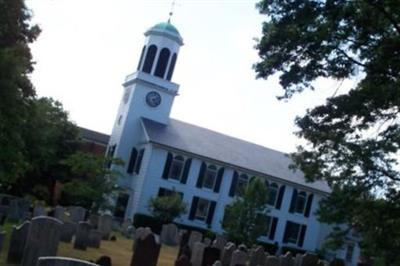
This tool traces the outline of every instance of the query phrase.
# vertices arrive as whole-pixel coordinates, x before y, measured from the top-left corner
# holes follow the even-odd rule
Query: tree
[[[182,196],[175,192],[171,194],[163,196],[155,197],[150,198],[148,208],[151,213],[156,219],[160,221],[164,224],[170,223],[176,218],[187,212],[187,205],[184,201],[183,203]]]
[[[110,209],[112,205],[110,201],[112,198],[116,198],[116,193],[118,192],[118,188],[116,184],[116,178],[122,174],[106,165],[110,164],[119,165],[123,165],[122,159],[106,157],[101,155],[97,155],[78,151],[61,162],[68,167],[69,171],[68,178],[64,180],[61,192],[61,196],[60,203],[63,205],[78,205],[94,211]]]
[[[34,97],[35,91],[29,79],[29,75],[33,70],[33,64],[29,46],[37,37],[40,31],[39,26],[29,24],[31,16],[25,5],[23,0],[6,0],[0,2],[0,39],[0,144],[0,184],[9,183],[13,182],[28,169],[24,148],[28,145],[24,140],[23,133],[24,123],[29,117],[29,100]]]
[[[228,238],[239,243],[244,243],[250,247],[257,242],[258,238],[264,234],[265,235],[268,230],[267,206],[268,198],[268,191],[263,181],[258,178],[253,178],[248,185],[240,197],[236,197],[233,203],[225,207],[225,211],[224,218],[222,222],[222,226],[226,233]]]
[[[308,181],[323,179],[331,186],[333,193],[322,202],[318,214],[321,221],[336,224],[345,224],[362,234],[362,245],[365,251],[371,255],[384,257],[386,265],[394,265],[400,258],[398,251],[400,247],[400,175],[399,170],[400,126],[400,2],[395,0],[376,0],[354,1],[337,0],[313,1],[285,1],[263,0],[258,3],[257,7],[261,13],[267,15],[268,19],[263,25],[263,35],[256,46],[261,60],[254,65],[258,78],[267,78],[275,73],[279,74],[284,93],[279,99],[288,99],[295,94],[309,88],[314,89],[313,82],[318,78],[329,78],[340,80],[357,77],[361,80],[346,94],[331,96],[324,104],[307,111],[303,117],[296,118],[295,122],[299,129],[296,135],[308,141],[307,145],[299,146],[292,156],[296,167],[303,171]]]

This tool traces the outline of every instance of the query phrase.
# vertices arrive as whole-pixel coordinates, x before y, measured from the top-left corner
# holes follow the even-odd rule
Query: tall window
[[[215,165],[211,165],[207,167],[205,174],[203,183],[203,187],[210,189],[214,189],[217,173],[217,168]]]
[[[132,174],[133,172],[137,157],[137,155],[138,153],[136,148],[134,146],[131,151],[130,158],[127,170],[127,173]]]
[[[139,62],[137,68],[137,70],[139,70],[142,62],[143,60],[144,55],[146,47],[147,46],[143,46]]]
[[[175,65],[177,59],[177,55],[175,52],[172,57],[171,61],[167,75],[166,79],[169,80],[171,80]]]
[[[268,205],[275,206],[277,200],[278,192],[278,185],[275,183],[273,183],[268,186]]]
[[[195,219],[205,221],[207,217],[209,211],[210,201],[209,201],[205,199],[199,198],[197,205],[197,208],[195,214]]]
[[[143,67],[143,72],[150,73],[151,73],[152,68],[155,57],[157,52],[157,47],[154,45],[152,45],[148,48],[147,52]]]
[[[155,76],[157,76],[161,78],[163,78],[165,74],[169,59],[170,55],[170,53],[169,49],[165,48],[163,48],[160,53],[158,60],[158,61],[155,72]]]
[[[295,212],[303,214],[305,209],[306,201],[307,196],[305,192],[299,192],[297,196],[295,206]]]
[[[289,243],[302,247],[304,242],[305,234],[306,234],[307,226],[296,223],[289,221],[287,221],[283,239],[283,243]]]
[[[248,182],[248,176],[245,174],[240,174],[240,176],[239,176],[236,188],[236,191],[235,195],[239,196],[243,195],[247,186]]]
[[[184,163],[184,159],[183,157],[178,155],[174,157],[172,162],[171,164],[170,171],[168,177],[168,178],[178,180],[180,181],[183,170]]]

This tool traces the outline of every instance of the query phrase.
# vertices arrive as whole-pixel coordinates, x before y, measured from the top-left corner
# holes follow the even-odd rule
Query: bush
[[[152,215],[156,218],[164,223],[171,223],[173,220],[181,215],[186,213],[187,205],[183,201],[181,196],[177,193],[173,193],[169,195],[158,197],[154,197],[150,198],[148,208]]]

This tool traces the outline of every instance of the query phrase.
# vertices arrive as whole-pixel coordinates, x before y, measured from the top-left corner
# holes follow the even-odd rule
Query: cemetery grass
[[[66,243],[60,242],[57,255],[62,256],[95,261],[101,256],[105,255],[111,257],[113,266],[126,266],[130,264],[133,252],[132,251],[133,241],[125,238],[120,233],[114,233],[117,237],[117,241],[101,241],[101,245],[99,249],[89,248],[85,251],[74,249],[72,243]],[[158,266],[173,266],[178,252],[178,247],[171,247],[163,245],[161,249],[158,261]],[[1,253],[0,254],[0,265],[14,266],[14,264],[6,264],[9,240],[13,224],[7,222],[2,229],[2,231],[6,231],[7,233],[4,245]]]

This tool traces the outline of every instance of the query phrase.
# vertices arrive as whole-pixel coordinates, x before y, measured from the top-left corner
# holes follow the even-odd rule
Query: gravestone
[[[247,261],[248,257],[247,253],[245,251],[238,249],[232,253],[231,263],[230,261],[230,266],[243,266],[247,265]]]
[[[275,256],[267,256],[266,260],[266,264],[264,265],[273,266],[279,266],[280,264],[280,259]]]
[[[6,233],[7,232],[0,232],[0,254],[1,252],[5,241]]]
[[[108,256],[101,256],[97,261],[96,259],[96,264],[98,264],[100,266],[112,266],[112,261],[110,257]]]
[[[201,266],[202,264],[204,250],[206,246],[204,243],[200,242],[195,242],[192,247],[190,263],[191,261],[192,265],[193,266]]]
[[[128,229],[131,225],[132,227],[132,220],[128,219],[126,219],[122,222],[121,227],[121,231],[122,235],[128,238],[129,238]]]
[[[194,249],[193,248],[194,243],[198,242],[202,242],[203,237],[202,233],[195,231],[191,231],[190,236],[188,241],[188,245],[190,249]]]
[[[345,266],[345,264],[344,260],[336,258],[332,260],[329,264],[331,266]]]
[[[46,213],[45,208],[43,204],[39,202],[40,203],[37,203],[34,207],[33,213],[33,217],[44,216],[46,216]]]
[[[222,266],[221,260],[220,262],[219,260],[215,262],[212,266]]]
[[[85,222],[79,222],[77,228],[76,236],[75,238],[74,247],[75,249],[86,250],[89,243],[89,234],[91,227],[89,223]]]
[[[206,246],[210,246],[212,241],[210,238],[204,238],[203,242]]]
[[[98,264],[90,263],[90,262],[72,258],[62,257],[40,257],[37,264],[33,264],[32,266],[81,266],[99,266]]]
[[[132,225],[128,227],[125,232],[125,237],[129,239],[133,239],[135,234],[135,230],[136,231],[134,226]]]
[[[301,266],[302,260],[302,255],[298,253],[299,254],[296,254],[294,261],[294,265],[297,266]]]
[[[177,227],[175,224],[169,223],[171,224],[166,224],[162,226],[162,229],[160,237],[161,243],[171,246],[175,246],[178,244],[177,241],[178,228]]]
[[[317,264],[317,266],[328,266],[329,264],[327,261],[323,260],[319,260]]]
[[[61,221],[65,222],[67,221],[66,217],[65,212],[66,211],[64,207],[60,206],[56,206],[54,209],[54,216],[55,218],[60,220]]]
[[[226,238],[225,238],[222,236],[217,235],[215,239],[212,244],[212,247],[218,248],[218,249],[222,250],[226,244],[227,242]]]
[[[98,214],[90,214],[89,218],[89,222],[93,229],[97,229],[98,228],[99,216]]]
[[[265,265],[266,261],[266,257],[265,252],[263,247],[259,246],[251,250],[251,252],[249,262],[249,266],[252,266]]]
[[[21,216],[19,205],[19,200],[21,199],[11,199],[8,211],[8,219],[14,222],[18,222],[22,217]]]
[[[89,233],[89,239],[88,246],[91,247],[96,248],[100,248],[100,246],[102,238],[102,233],[100,231],[93,229],[91,229]]]
[[[102,234],[103,240],[107,240],[109,239],[112,228],[112,216],[109,214],[104,214],[100,216],[98,224],[98,229]]]
[[[212,266],[214,263],[220,259],[220,253],[221,253],[220,249],[212,247],[205,247],[203,254],[202,265],[203,266]]]
[[[8,254],[7,258],[7,262],[11,264],[20,264],[22,260],[24,249],[28,234],[30,225],[30,221],[25,221],[25,222],[18,226],[14,226],[12,230],[10,238]]]
[[[60,235],[61,235],[61,228],[62,222],[57,219],[50,217],[42,216],[32,218],[26,242],[23,254],[22,266],[29,266],[36,265],[38,258],[44,256],[55,256],[57,253]]]
[[[139,227],[136,231],[134,238],[132,250],[135,250],[135,246],[136,242],[140,239],[142,240],[146,238],[149,235],[153,233],[149,227],[143,228],[145,227]],[[154,237],[155,239],[155,236]]]
[[[229,241],[223,249],[221,255],[221,262],[223,266],[230,266],[232,255],[236,248],[236,246],[234,243],[230,242]]]
[[[160,252],[161,244],[157,243],[153,234],[152,233],[143,238],[141,238],[137,239],[136,242],[130,266],[156,266]]]
[[[70,218],[71,222],[78,223],[85,220],[86,210],[85,208],[78,206],[71,206],[73,207],[69,207],[68,210],[70,214]]]
[[[184,254],[183,254],[179,256],[177,260],[176,260],[174,265],[177,266],[192,266],[191,262],[190,264],[190,259],[188,255]]]
[[[283,266],[294,266],[294,260],[291,253],[289,252],[288,251],[285,255],[281,256],[280,257],[280,265]]]
[[[183,253],[184,252],[189,252],[189,254],[187,254],[189,257],[190,259],[190,249],[188,245],[189,237],[190,237],[190,233],[186,230],[179,230],[179,244],[178,259]]]
[[[61,227],[61,232],[60,241],[64,242],[69,243],[71,242],[72,238],[76,233],[77,229],[77,224],[70,222],[64,222]]]
[[[315,254],[307,253],[302,256],[301,265],[302,266],[316,266],[318,262],[319,259],[317,255]]]

